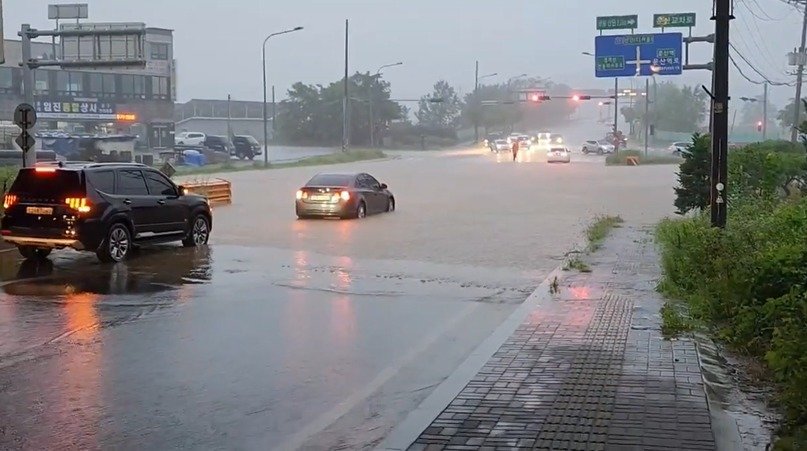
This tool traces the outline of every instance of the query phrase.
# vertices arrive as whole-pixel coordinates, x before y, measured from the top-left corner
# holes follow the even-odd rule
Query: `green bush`
[[[787,411],[790,425],[807,424],[807,335],[807,218],[807,197],[795,201],[753,197],[737,202],[729,211],[729,220],[725,230],[712,228],[704,214],[685,219],[663,221],[657,228],[657,239],[661,247],[664,276],[660,286],[663,292],[688,302],[692,316],[714,326],[719,337],[738,350],[761,359],[768,365],[781,388],[781,400]]]

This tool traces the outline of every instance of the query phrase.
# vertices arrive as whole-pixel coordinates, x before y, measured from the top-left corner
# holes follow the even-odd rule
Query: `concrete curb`
[[[467,359],[460,364],[451,375],[447,378],[415,409],[408,414],[405,419],[396,426],[379,445],[376,450],[398,451],[407,449],[433,421],[453,400],[524,321],[530,313],[544,303],[551,301],[550,286],[556,276],[559,280],[563,270],[558,265],[521,305],[478,346],[474,349]]]

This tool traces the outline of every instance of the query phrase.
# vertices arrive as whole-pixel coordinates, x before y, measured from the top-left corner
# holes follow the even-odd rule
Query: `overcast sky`
[[[375,71],[380,65],[402,61],[405,65],[386,70],[395,98],[414,98],[426,93],[437,79],[446,79],[463,93],[473,88],[475,59],[480,61],[481,73],[499,72],[491,81],[505,82],[509,77],[525,73],[542,76],[580,88],[610,87],[613,81],[593,78],[593,59],[580,53],[593,50],[596,15],[639,14],[640,31],[651,32],[652,13],[697,12],[696,35],[713,32],[713,23],[709,19],[712,1],[702,0],[372,0],[87,0],[91,21],[145,22],[149,26],[173,29],[178,70],[178,101],[194,98],[225,98],[228,93],[236,99],[259,100],[261,95],[261,42],[267,34],[300,25],[306,30],[270,39],[268,48],[270,84],[275,84],[280,97],[293,82],[326,83],[340,78],[343,71],[344,19],[350,19],[350,71]],[[801,14],[782,0],[738,0],[731,38],[734,45],[762,72],[773,81],[792,81],[794,77],[787,75],[786,54],[797,46],[800,37]],[[15,38],[20,23],[29,23],[36,28],[51,28],[55,25],[47,19],[47,5],[56,0],[4,0],[5,36]],[[753,96],[763,89],[748,83],[732,70],[732,96]],[[665,77],[681,83],[708,85],[710,74],[705,71],[689,71],[681,76]],[[708,44],[694,44],[690,62],[706,62],[710,55]],[[771,88],[772,100],[780,105],[794,95],[793,88]],[[738,59],[748,77],[761,78]]]

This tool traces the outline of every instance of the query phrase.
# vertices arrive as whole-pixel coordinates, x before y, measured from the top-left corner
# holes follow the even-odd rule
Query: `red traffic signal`
[[[592,96],[588,95],[578,95],[576,94],[572,96],[572,100],[577,101],[586,100],[590,100]]]
[[[540,95],[536,93],[532,93],[534,94],[530,94],[529,99],[530,97],[530,101],[535,102],[541,101],[540,100]]]
[[[534,103],[551,100],[550,96],[544,94],[546,93],[543,92],[528,92],[526,96],[527,101]]]
[[[758,121],[757,124],[757,131],[760,132],[761,132],[763,127],[763,123],[762,121]]]

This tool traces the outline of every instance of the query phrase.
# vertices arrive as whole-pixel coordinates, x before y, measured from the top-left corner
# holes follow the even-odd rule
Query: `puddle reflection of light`
[[[307,272],[308,260],[308,255],[306,251],[295,251],[294,254],[294,271],[296,280],[304,280],[310,278]]]
[[[573,299],[577,300],[581,300],[590,299],[590,291],[588,287],[582,286],[576,286],[574,287],[570,287],[569,290],[571,294]]]
[[[67,320],[67,327],[68,331],[75,331],[72,336],[78,339],[86,341],[90,340],[97,335],[99,327],[99,320],[95,305],[100,297],[96,294],[84,292],[74,293],[70,286],[66,287],[67,296],[64,304]]]
[[[353,264],[351,257],[341,257],[338,259],[339,267],[336,272],[336,284],[337,288],[341,291],[345,291],[349,289],[351,285],[352,281],[351,273]]]

